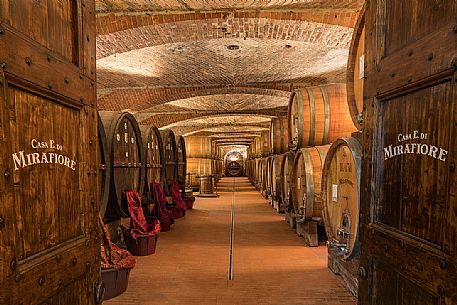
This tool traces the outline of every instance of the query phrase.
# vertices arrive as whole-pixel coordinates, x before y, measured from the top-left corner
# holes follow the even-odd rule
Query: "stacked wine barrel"
[[[221,154],[221,146],[217,145],[215,141],[212,141],[211,158],[212,156],[212,165],[214,177],[216,183],[222,178],[224,165],[223,157]]]
[[[293,188],[294,193],[292,202],[296,225],[297,234],[304,237],[307,245],[314,246],[318,245],[317,225],[323,224],[322,215],[321,186],[322,170],[326,155],[330,145],[317,146],[302,148],[297,151],[294,162],[293,169],[292,180],[294,185]]]
[[[250,182],[258,189],[257,162],[257,142],[255,139],[249,146],[247,150],[247,175]]]
[[[295,151],[289,151],[284,153],[280,169],[280,187],[281,185],[280,193],[279,212],[284,212],[286,215],[286,220],[292,227],[296,227],[292,217],[287,217],[290,213],[292,209],[293,195],[294,195],[292,179],[293,173],[293,168],[295,157]]]
[[[272,118],[269,131],[269,152],[270,156],[268,169],[268,182],[267,184],[270,203],[278,212],[284,212],[282,201],[282,193],[281,174],[280,170],[285,153],[289,151],[288,124],[287,116],[283,115]]]
[[[362,114],[363,103],[364,65],[365,7],[359,14],[350,48],[347,69],[347,99],[349,111],[354,124],[359,131],[335,141],[329,149],[323,168],[322,183],[322,194],[323,218],[328,239],[328,258],[329,268],[335,273],[341,275],[348,289],[357,296],[358,288],[358,279],[357,272],[359,268],[358,250],[359,246],[360,193],[361,161],[362,157],[361,130],[363,126]]]
[[[281,189],[282,191],[281,182],[281,167],[284,157],[285,156],[282,154],[270,156],[272,159],[270,163],[270,167],[269,171],[271,172],[270,177],[271,177],[270,188],[270,199],[272,204],[276,211],[280,212],[280,207]]]
[[[187,159],[187,176],[188,184],[191,188],[195,189],[199,189],[201,185],[199,184],[204,177],[213,176],[215,172],[215,160],[212,156],[212,145],[211,138],[204,136],[186,136],[185,140],[187,147],[186,151]]]
[[[288,136],[290,141],[289,146],[294,150],[309,146],[324,145],[332,142],[341,137],[350,135],[355,129],[348,107],[347,98],[346,84],[330,84],[312,87],[308,87],[294,91],[291,96],[288,109]]]

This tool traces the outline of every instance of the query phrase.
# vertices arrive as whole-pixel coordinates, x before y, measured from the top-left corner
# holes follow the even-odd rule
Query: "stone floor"
[[[314,248],[306,247],[302,238],[298,237],[284,221],[284,217],[276,213],[268,203],[249,183],[246,178],[236,178],[236,193],[229,192],[233,185],[234,178],[223,178],[219,184],[219,198],[197,198],[193,210],[189,211],[185,217],[177,220],[171,231],[162,233],[159,239],[156,253],[147,257],[137,257],[137,266],[132,270],[127,291],[123,295],[103,303],[109,305],[209,304],[267,304],[290,305],[294,304],[313,305],[323,304],[327,305],[356,304],[354,297],[344,289],[341,280],[327,269],[327,252],[324,246]],[[228,281],[231,212],[232,196],[235,203],[235,222],[233,256],[233,280]]]

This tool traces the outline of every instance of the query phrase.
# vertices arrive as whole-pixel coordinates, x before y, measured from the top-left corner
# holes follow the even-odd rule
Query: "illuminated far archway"
[[[245,161],[247,157],[247,147],[243,146],[238,149],[232,149],[224,154],[224,158],[223,167],[223,171],[226,176],[233,176],[233,177],[245,175]]]

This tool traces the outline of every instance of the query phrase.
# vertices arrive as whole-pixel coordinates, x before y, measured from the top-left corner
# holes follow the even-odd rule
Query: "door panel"
[[[389,266],[380,262],[374,262],[373,267],[373,281],[375,285],[372,290],[375,291],[373,298],[373,304],[380,305],[396,304],[392,302],[393,301],[398,304],[419,305],[439,305],[439,296],[432,291],[423,290],[421,287]],[[399,288],[397,289],[391,289],[392,286]]]
[[[11,126],[11,135],[15,140],[12,149],[13,153],[14,183],[20,187],[20,192],[17,193],[19,205],[15,212],[23,249],[19,256],[25,258],[72,238],[82,235],[81,211],[85,208],[79,197],[79,168],[78,161],[80,152],[78,151],[81,135],[75,132],[74,126],[78,126],[81,109],[74,109],[57,104],[52,101],[10,86],[9,99],[15,103],[15,120]],[[67,223],[70,218],[75,223],[71,226]],[[36,228],[30,231],[29,227]]]
[[[383,160],[383,166],[379,173],[380,180],[378,181],[380,200],[376,217],[376,222],[385,224],[404,232],[440,245],[443,234],[443,227],[435,225],[445,223],[446,201],[446,160],[449,152],[450,140],[451,109],[446,101],[447,93],[450,89],[449,84],[440,84],[403,96],[392,99],[381,103],[380,126],[379,131],[383,136],[380,142],[382,149],[382,155],[378,157]],[[407,121],[401,117],[408,117]]]
[[[364,114],[361,215],[361,267],[359,271],[359,304],[409,305],[414,304],[457,304],[457,248],[457,207],[455,167],[457,152],[456,64],[457,60],[457,1],[436,1],[402,0],[396,1],[374,0],[368,2],[366,20],[366,57],[367,69],[364,92]]]
[[[26,1],[10,1],[2,0],[4,12],[3,16],[6,22],[16,30],[57,54],[61,56],[67,61],[71,62],[76,65],[79,63],[78,26],[77,18],[80,1],[68,0],[36,0],[25,5]]]
[[[87,40],[81,41],[82,32],[93,26],[94,8],[92,1],[59,1],[42,0],[36,1],[0,1],[0,116],[0,197],[0,304],[95,304],[94,295],[95,287],[100,281],[100,251],[98,239],[97,170],[97,134],[96,97],[94,77],[95,66],[86,68],[81,59],[90,58],[95,51],[95,33],[87,33]]]

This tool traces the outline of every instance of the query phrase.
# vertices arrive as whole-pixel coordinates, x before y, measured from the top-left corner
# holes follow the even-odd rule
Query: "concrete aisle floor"
[[[277,214],[245,178],[236,178],[235,207],[235,223],[233,257],[233,280],[228,281],[230,228],[232,193],[228,191],[233,185],[233,178],[224,178],[219,182],[220,198],[197,198],[193,210],[188,211],[187,216],[177,220],[169,232],[161,233],[157,246],[156,253],[147,257],[137,257],[137,265],[131,272],[128,290],[123,295],[103,303],[109,305],[211,304],[267,304],[290,305],[294,304],[313,305],[356,304],[355,299],[345,289],[338,278],[327,269],[327,260],[326,247],[308,248],[304,243],[284,221],[284,217]]]

